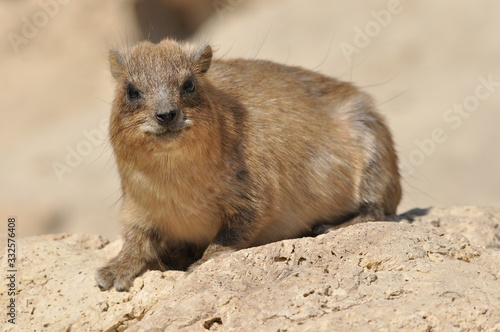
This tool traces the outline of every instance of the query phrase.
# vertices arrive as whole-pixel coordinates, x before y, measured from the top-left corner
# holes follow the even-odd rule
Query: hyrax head
[[[211,65],[212,53],[210,46],[205,46],[198,49],[194,49],[169,40],[165,40],[157,44],[143,42],[134,47],[130,52],[123,54],[115,50],[110,51],[109,56],[111,73],[117,82],[117,87],[113,107],[110,131],[112,141],[121,140],[142,141],[151,139],[158,142],[171,141],[193,126],[195,121],[201,117],[198,110],[205,108],[207,104],[206,91],[203,77]]]

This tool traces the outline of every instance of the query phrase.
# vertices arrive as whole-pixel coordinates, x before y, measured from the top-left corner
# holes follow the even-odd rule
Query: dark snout
[[[180,116],[180,111],[175,109],[172,109],[167,111],[163,110],[155,112],[155,117],[158,123],[163,126],[168,126],[176,123],[176,122]]]

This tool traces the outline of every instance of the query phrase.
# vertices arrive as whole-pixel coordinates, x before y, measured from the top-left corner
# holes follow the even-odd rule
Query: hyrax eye
[[[140,93],[132,84],[128,84],[127,87],[127,96],[129,100],[136,100],[140,98]]]
[[[190,93],[194,92],[196,89],[194,81],[192,79],[188,79],[183,85],[182,88],[183,92]]]

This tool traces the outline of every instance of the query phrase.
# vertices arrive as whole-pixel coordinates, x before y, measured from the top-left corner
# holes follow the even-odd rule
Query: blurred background
[[[17,216],[17,236],[62,232],[95,233],[114,239],[119,235],[118,215],[120,192],[119,181],[107,136],[107,125],[113,93],[113,81],[108,69],[107,52],[110,47],[126,48],[143,39],[158,41],[167,36],[192,42],[210,42],[216,51],[216,57],[237,57],[266,59],[289,65],[297,65],[356,84],[371,94],[392,128],[400,157],[403,176],[404,196],[399,213],[411,208],[441,205],[485,205],[500,206],[500,132],[497,128],[500,122],[500,2],[491,0],[474,1],[460,0],[433,1],[377,0],[356,1],[340,0],[98,0],[72,1],[64,0],[16,1],[0,0],[0,114],[0,209],[5,226],[0,231],[4,238],[7,231],[7,216]]]

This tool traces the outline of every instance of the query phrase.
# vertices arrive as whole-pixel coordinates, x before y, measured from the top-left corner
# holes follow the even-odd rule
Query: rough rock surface
[[[285,331],[500,331],[500,210],[474,207],[454,207],[413,210],[399,217],[399,222],[379,222],[355,225],[317,237],[282,241],[221,256],[202,265],[190,275],[177,271],[150,271],[137,278],[130,293],[102,292],[96,287],[93,277],[96,268],[119,251],[120,241],[109,243],[98,236],[86,235],[52,235],[18,240],[17,321],[15,326],[7,323],[3,314],[0,330],[5,331],[172,331],[248,331],[252,330]],[[0,287],[1,305],[4,309],[8,299],[4,282]],[[7,271],[5,256],[1,256],[2,271]]]

